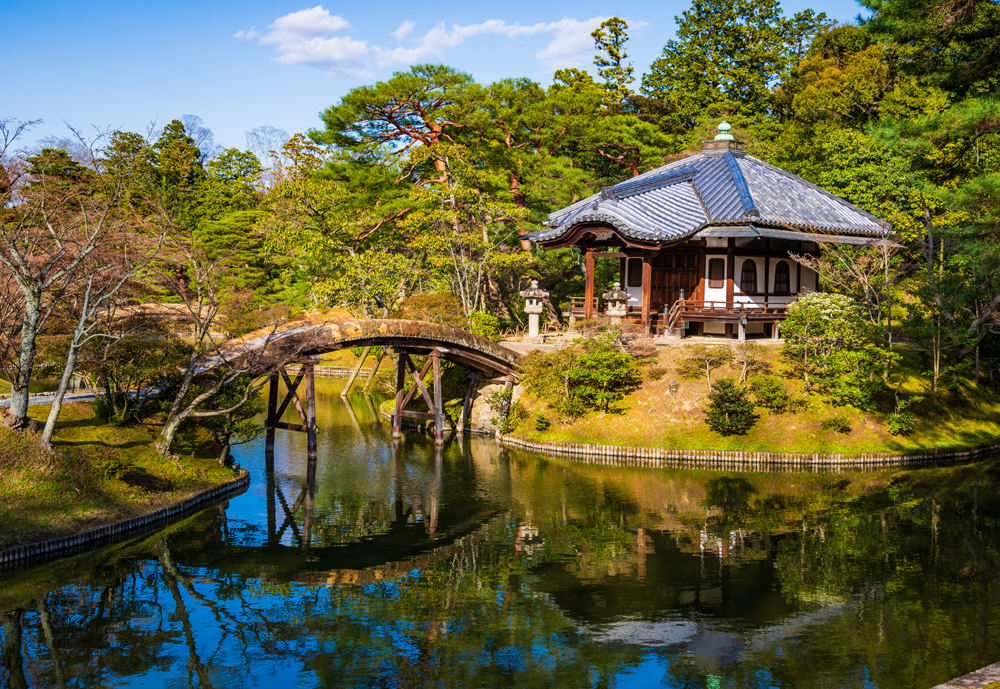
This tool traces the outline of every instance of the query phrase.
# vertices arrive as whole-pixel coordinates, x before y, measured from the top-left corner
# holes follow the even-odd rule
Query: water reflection
[[[396,444],[376,414],[378,401],[352,396],[345,406],[336,384],[322,380],[317,387],[320,435],[318,461],[309,461],[304,435],[279,432],[273,454],[261,446],[245,448],[238,460],[255,475],[249,493],[154,534],[43,567],[0,575],[3,668],[0,686],[149,685],[234,687],[299,683],[308,686],[414,686],[925,687],[986,664],[1000,656],[1000,503],[998,462],[879,475],[767,475],[622,469],[575,465],[502,450],[492,441],[470,437],[439,448],[412,433]]]

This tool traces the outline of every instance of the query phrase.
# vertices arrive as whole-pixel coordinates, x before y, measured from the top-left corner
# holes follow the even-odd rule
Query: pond
[[[1000,659],[1000,462],[994,459],[958,466],[883,473],[765,474],[596,467],[500,449],[491,438],[451,439],[442,450],[415,432],[394,448],[387,423],[376,418],[377,399],[338,396],[344,381],[318,380],[319,459],[309,466],[304,435],[279,431],[273,457],[266,457],[262,441],[238,449],[238,460],[253,473],[248,492],[166,528],[94,552],[0,575],[3,658],[0,686],[349,687],[837,687],[925,688]]]

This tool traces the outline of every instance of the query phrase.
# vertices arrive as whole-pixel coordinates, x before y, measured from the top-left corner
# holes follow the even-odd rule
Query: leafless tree
[[[264,169],[261,178],[261,184],[266,189],[271,189],[284,177],[283,169],[289,165],[290,161],[288,154],[283,148],[291,138],[288,132],[282,129],[267,125],[262,125],[245,133],[247,146],[250,151],[256,155]]]
[[[80,279],[83,269],[103,244],[112,237],[119,237],[130,220],[123,211],[124,176],[108,178],[93,168],[82,168],[66,174],[48,169],[48,159],[29,159],[20,151],[5,169],[18,169],[19,179],[8,181],[0,191],[0,263],[20,291],[16,321],[6,332],[19,334],[19,340],[11,355],[12,393],[7,424],[18,429],[27,425],[28,391],[37,351],[36,340],[59,303]],[[14,140],[27,129],[23,122],[13,127],[8,121],[0,131],[5,147],[0,154],[6,156]]]

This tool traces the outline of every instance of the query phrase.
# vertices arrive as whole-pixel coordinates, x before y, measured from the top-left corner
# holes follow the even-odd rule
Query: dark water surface
[[[341,402],[339,381],[318,381],[320,451],[311,491],[304,436],[280,430],[270,474],[262,443],[240,448],[239,459],[254,475],[249,492],[160,531],[85,555],[0,575],[3,664],[0,687],[277,687],[291,686],[456,687],[871,687],[923,689],[1000,659],[1000,462],[879,474],[750,474],[592,467],[499,449],[491,439],[452,440],[441,450],[414,432],[394,451],[388,428],[362,396]]]

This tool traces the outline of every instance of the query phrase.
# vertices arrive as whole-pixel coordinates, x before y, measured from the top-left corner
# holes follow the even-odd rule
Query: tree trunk
[[[177,431],[179,427],[187,416],[178,414],[167,420],[155,445],[157,452],[162,455],[168,455]]]
[[[72,378],[78,356],[79,346],[74,344],[70,348],[65,367],[40,439],[41,446],[49,452],[55,451],[51,444],[51,440],[57,420],[61,412],[62,404]]]
[[[20,346],[18,354],[18,365],[11,381],[10,417],[8,424],[13,428],[23,428],[28,424],[27,411],[29,404],[29,386],[32,375],[38,323],[41,316],[40,299],[32,295],[29,299],[26,295],[25,319],[22,325]]]

